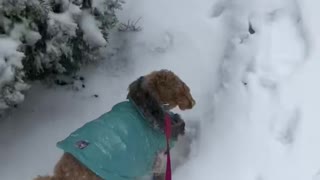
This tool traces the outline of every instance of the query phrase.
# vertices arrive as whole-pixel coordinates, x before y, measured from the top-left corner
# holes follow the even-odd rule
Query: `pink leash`
[[[171,168],[171,163],[170,152],[170,148],[169,143],[171,135],[171,119],[169,114],[167,112],[165,115],[165,132],[167,144],[167,162],[166,171],[165,180],[171,180],[172,175]]]

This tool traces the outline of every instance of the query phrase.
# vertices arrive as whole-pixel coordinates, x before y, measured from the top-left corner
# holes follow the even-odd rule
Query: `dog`
[[[126,101],[121,102],[113,106],[111,110],[98,118],[87,123],[71,134],[65,139],[57,143],[58,147],[65,151],[55,167],[53,176],[38,176],[33,180],[117,180],[142,179],[147,177],[160,180],[164,179],[166,148],[164,128],[165,128],[164,115],[169,112],[171,119],[171,137],[170,148],[173,147],[179,136],[183,136],[185,132],[185,123],[179,114],[171,112],[173,108],[177,107],[181,110],[188,110],[193,108],[196,103],[192,95],[188,86],[175,74],[171,70],[161,69],[163,70],[154,71],[133,81],[129,86]]]

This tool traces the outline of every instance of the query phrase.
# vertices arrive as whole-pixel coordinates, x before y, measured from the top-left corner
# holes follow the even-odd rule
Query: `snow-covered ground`
[[[192,152],[175,170],[173,179],[195,180],[320,180],[320,135],[318,119],[320,119],[319,102],[320,83],[316,79],[320,74],[320,54],[318,50],[320,41],[320,24],[318,20],[320,3],[315,0],[200,0],[176,1],[137,0],[126,3],[124,11],[120,12],[119,16],[122,21],[141,19],[138,24],[144,29],[140,32],[128,33],[114,33],[111,42],[113,47],[122,49],[111,51],[114,55],[103,63],[86,69],[83,73],[86,78],[86,88],[76,93],[59,88],[52,89],[36,84],[28,94],[24,103],[8,117],[0,122],[0,180],[20,180],[31,179],[37,175],[50,173],[62,152],[55,147],[55,143],[86,122],[95,118],[111,108],[113,104],[124,99],[128,83],[138,77],[155,69],[168,68],[177,73],[191,88],[197,102],[194,110],[182,113],[188,123],[197,122],[201,124],[199,137],[191,144]],[[254,34],[249,33],[249,23],[254,30]],[[180,149],[175,149],[174,155],[179,155]],[[98,99],[91,96],[98,94]]]

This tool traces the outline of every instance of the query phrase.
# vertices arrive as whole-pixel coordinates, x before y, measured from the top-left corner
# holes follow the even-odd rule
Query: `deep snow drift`
[[[111,106],[125,97],[128,83],[137,77],[155,69],[168,68],[176,72],[190,87],[198,103],[194,110],[182,113],[187,122],[199,122],[201,126],[199,139],[195,139],[191,147],[192,151],[189,157],[183,160],[174,173],[174,179],[198,180],[314,180],[319,177],[320,160],[318,140],[320,136],[317,120],[320,116],[318,109],[320,87],[315,78],[319,76],[320,69],[318,48],[320,27],[318,23],[317,8],[320,4],[315,1],[273,0],[210,1],[206,0],[172,1],[138,0],[126,3],[124,11],[119,14],[121,20],[142,18],[138,24],[144,29],[140,32],[128,33],[114,33],[111,42],[114,49],[110,48],[107,52],[112,54],[105,63],[83,70],[86,77],[86,88],[77,93],[60,89],[48,89],[39,85],[34,86],[21,107],[0,123],[0,168],[1,180],[16,180],[31,179],[39,174],[52,173],[52,169],[62,152],[55,147],[56,142],[84,123],[107,111]],[[178,155],[181,149],[175,149],[174,155]],[[249,23],[254,30],[249,33]],[[98,99],[92,96],[98,94]]]

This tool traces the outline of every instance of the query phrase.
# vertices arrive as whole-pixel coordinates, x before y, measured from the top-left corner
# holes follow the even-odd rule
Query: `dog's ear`
[[[141,91],[141,84],[144,78],[142,75],[141,78],[140,76],[137,80],[133,81],[130,85],[129,83],[128,92],[127,99],[131,98],[132,99],[137,99],[138,97],[136,96],[139,96],[139,91]]]
[[[127,99],[131,99],[148,120],[152,123],[155,128],[158,128],[163,129],[164,127],[164,121],[163,123],[164,116],[164,112],[162,108],[161,104],[155,96],[149,90],[144,83],[145,78],[144,77],[140,77],[129,85]]]

